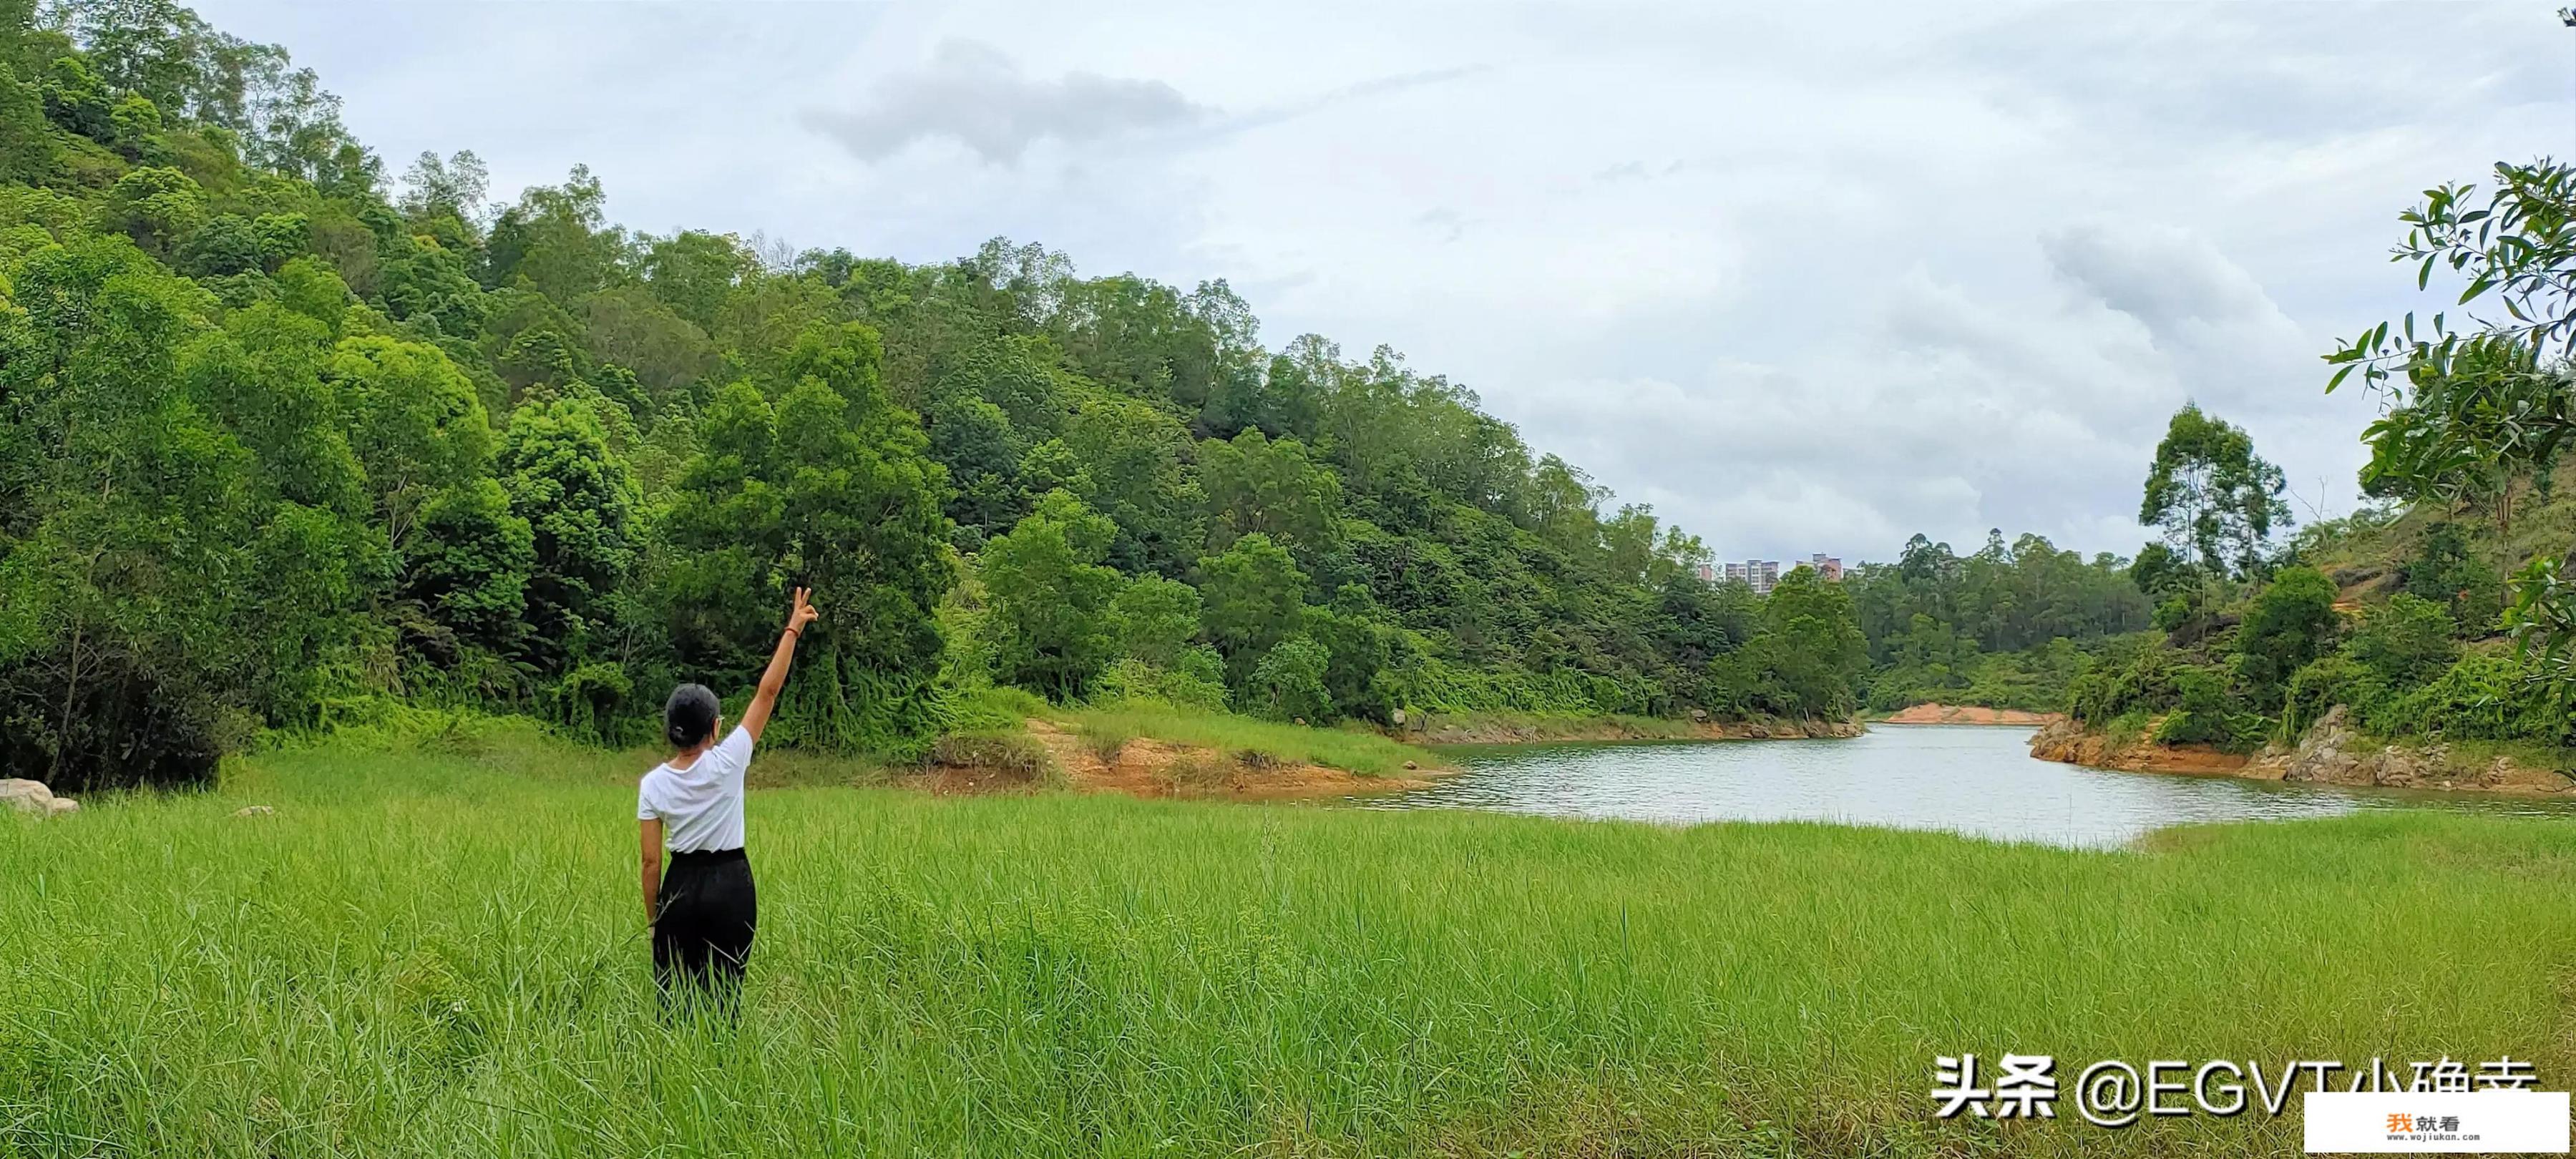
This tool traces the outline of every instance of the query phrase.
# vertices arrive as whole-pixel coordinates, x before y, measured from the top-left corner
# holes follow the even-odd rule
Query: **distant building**
[[[1718,578],[1715,568],[1708,564],[1699,564],[1695,569],[1698,578],[1705,583],[1716,583]]]
[[[1782,564],[1778,561],[1750,559],[1742,562],[1730,562],[1722,565],[1722,572],[1704,565],[1700,569],[1701,578],[1713,581],[1719,580],[1744,583],[1758,594],[1768,594],[1777,584],[1782,574]],[[1801,563],[1791,565],[1808,567],[1826,582],[1839,582],[1843,577],[1842,561],[1837,557],[1816,553]]]
[[[1723,579],[1745,583],[1758,594],[1767,594],[1776,584],[1781,573],[1778,561],[1748,560],[1740,563],[1731,562],[1724,565]]]

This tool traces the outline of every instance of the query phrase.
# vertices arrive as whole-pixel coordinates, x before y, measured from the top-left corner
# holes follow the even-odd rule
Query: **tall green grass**
[[[2296,1118],[2191,1119],[2108,1132],[2080,1123],[1932,1122],[1927,1097],[1935,1053],[2054,1052],[2064,1081],[2091,1058],[2534,1058],[2551,1089],[2576,1079],[2569,967],[2576,962],[2576,826],[2429,813],[2175,831],[2140,852],[2074,851],[1808,824],[1671,828],[1471,814],[1256,807],[1048,795],[954,799],[831,786],[762,791],[749,804],[763,919],[739,1026],[663,1025],[654,1017],[633,874],[632,767],[538,744],[428,753],[309,748],[240,762],[214,794],[106,799],[53,822],[0,817],[0,1154],[291,1156],[1708,1154],[1712,1155],[2297,1154]]]

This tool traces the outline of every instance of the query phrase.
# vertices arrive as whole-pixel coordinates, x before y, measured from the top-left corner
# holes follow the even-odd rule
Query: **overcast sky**
[[[475,149],[503,198],[585,162],[605,181],[613,219],[650,233],[695,227],[923,261],[960,256],[997,234],[1065,251],[1087,275],[1130,271],[1182,286],[1225,277],[1259,313],[1268,346],[1314,331],[1356,356],[1381,343],[1471,388],[1530,441],[1703,536],[1719,556],[1887,558],[1916,530],[1972,550],[1991,526],[2088,550],[2135,551],[2139,486],[2168,414],[2188,398],[2246,427],[2289,476],[2300,515],[2349,511],[2371,398],[2354,387],[2327,398],[2317,357],[2333,339],[2416,305],[2411,276],[2386,262],[2396,216],[2425,186],[2576,146],[2570,37],[2544,4],[1415,6],[1059,5],[288,4],[209,0],[199,10],[225,31],[285,45],[347,101],[346,119],[397,173],[421,150]]]

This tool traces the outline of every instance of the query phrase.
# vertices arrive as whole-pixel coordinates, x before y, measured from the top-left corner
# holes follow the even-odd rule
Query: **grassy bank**
[[[1050,714],[1066,722],[1097,750],[1112,751],[1131,738],[1147,738],[1229,754],[1252,753],[1275,764],[1313,764],[1375,777],[1401,774],[1407,762],[1428,766],[1440,763],[1432,753],[1359,728],[1316,728],[1149,702],[1124,703],[1060,711]]]
[[[1693,739],[1706,731],[1705,725],[1688,719],[1620,714],[1543,713],[1498,710],[1464,714],[1428,713],[1420,724],[1423,734],[1435,738],[1458,731],[1477,738],[1524,737],[1537,742],[1597,739]]]
[[[2080,1123],[1932,1122],[1925,1115],[1934,1053],[2054,1052],[2064,1081],[2091,1058],[2534,1058],[2551,1089],[2576,1076],[2568,981],[2576,958],[2576,827],[2431,813],[2177,831],[2140,852],[2081,852],[1815,825],[1656,827],[1481,815],[1160,803],[1056,794],[962,799],[819,786],[762,791],[750,806],[763,921],[743,1023],[730,1033],[664,1029],[652,1016],[634,883],[631,768],[543,745],[461,743],[431,754],[324,748],[255,758],[215,794],[94,801],[75,818],[0,823],[0,1155],[1221,1154],[2296,1154],[2297,1118],[2189,1119],[2110,1133]]]

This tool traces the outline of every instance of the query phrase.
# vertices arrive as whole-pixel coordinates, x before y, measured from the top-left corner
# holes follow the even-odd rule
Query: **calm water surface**
[[[1689,823],[1725,820],[1813,820],[1958,832],[2004,839],[2090,846],[2122,844],[2154,828],[2196,822],[2315,817],[2378,808],[2433,808],[2576,817],[2576,802],[2527,800],[2471,794],[2286,785],[2233,778],[2116,772],[2037,760],[2026,752],[2030,729],[1986,726],[1880,726],[1853,740],[1639,743],[1453,749],[1463,770],[1432,788],[1366,801],[1378,808],[1464,807],[1537,814]]]

